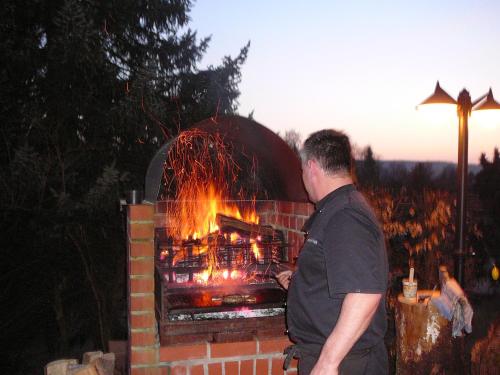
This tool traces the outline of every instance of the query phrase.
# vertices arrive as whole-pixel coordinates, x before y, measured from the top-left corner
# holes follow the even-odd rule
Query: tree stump
[[[463,354],[460,349],[463,345],[463,341],[459,338],[452,338],[452,325],[438,310],[428,299],[424,302],[417,302],[417,299],[407,299],[400,294],[395,308],[396,328],[396,373],[400,375],[412,374],[460,374],[464,373]],[[439,291],[419,291],[419,295],[439,296]]]

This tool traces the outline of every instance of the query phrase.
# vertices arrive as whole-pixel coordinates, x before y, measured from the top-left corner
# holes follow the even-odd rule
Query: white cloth
[[[449,320],[452,321],[452,333],[453,337],[462,336],[462,332],[464,329],[466,333],[472,333],[472,322],[473,310],[462,289],[458,283],[454,278],[449,278],[441,287],[441,293],[439,297],[432,298],[431,301],[438,309],[441,314]]]

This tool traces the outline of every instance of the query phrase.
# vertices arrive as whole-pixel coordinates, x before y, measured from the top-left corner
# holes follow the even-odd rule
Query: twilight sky
[[[328,127],[344,130],[359,147],[370,145],[380,159],[440,160],[456,162],[457,157],[458,121],[455,113],[442,116],[415,110],[415,106],[432,93],[437,80],[450,95],[456,98],[463,87],[467,88],[473,100],[487,92],[491,85],[496,99],[500,102],[500,0],[440,0],[400,1],[276,0],[197,0],[191,14],[191,28],[198,31],[198,37],[213,36],[202,66],[219,64],[224,55],[235,56],[248,40],[252,41],[248,59],[243,67],[239,113],[246,117],[253,109],[255,120],[275,131],[297,130],[304,138],[313,131]],[[491,157],[494,146],[500,147],[500,110],[493,119],[486,121],[473,113],[469,127],[469,163],[477,163],[481,151]]]

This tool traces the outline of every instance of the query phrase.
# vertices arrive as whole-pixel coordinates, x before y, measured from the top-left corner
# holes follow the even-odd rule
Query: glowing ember
[[[194,274],[194,278],[195,282],[201,283],[204,284],[208,283],[209,277],[210,279],[210,274],[208,270],[204,270],[204,271],[200,273]]]
[[[253,243],[252,244],[252,251],[257,261],[258,259],[259,261],[260,253],[260,252],[257,244],[255,242]]]
[[[168,250],[162,250],[160,254],[160,260],[163,260],[161,261],[165,260],[169,253]]]
[[[234,232],[230,234],[230,242],[233,243],[237,242],[240,238],[239,234],[236,232]]]

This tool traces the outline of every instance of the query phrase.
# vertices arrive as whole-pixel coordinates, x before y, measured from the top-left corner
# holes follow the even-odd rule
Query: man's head
[[[351,174],[353,163],[351,152],[351,148],[348,136],[341,132],[330,129],[326,129],[311,134],[306,140],[300,153],[302,161],[303,175],[304,184],[310,199],[314,202],[318,201],[332,189],[346,183],[352,182]]]

